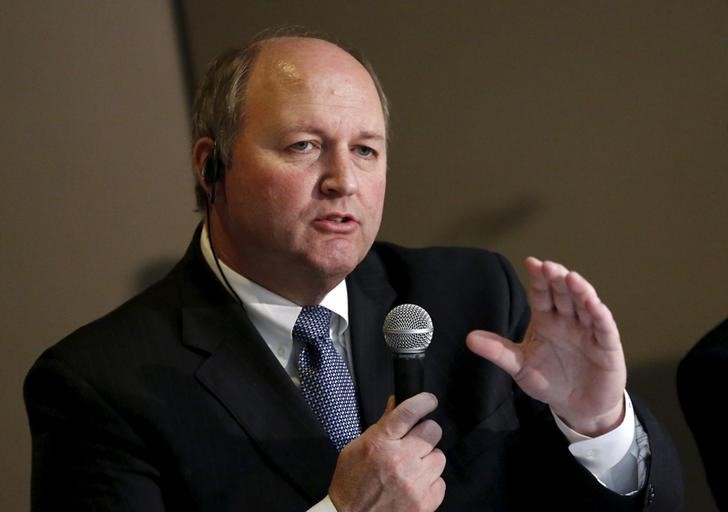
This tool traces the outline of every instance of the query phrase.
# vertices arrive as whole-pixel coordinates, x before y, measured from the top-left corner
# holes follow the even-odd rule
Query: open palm
[[[467,344],[472,351],[491,361],[509,373],[525,393],[546,403],[573,429],[583,434],[592,436],[607,432],[619,424],[623,415],[623,394],[626,381],[626,368],[618,330],[610,311],[599,299],[595,290],[584,278],[559,264],[528,257],[526,265],[529,276],[528,292],[532,313],[532,319],[522,343],[516,343],[490,332],[474,331],[468,335]]]

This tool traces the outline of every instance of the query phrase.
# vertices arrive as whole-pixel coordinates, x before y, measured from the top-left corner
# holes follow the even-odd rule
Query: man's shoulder
[[[45,351],[44,356],[71,357],[77,353],[87,353],[99,350],[107,350],[113,344],[124,344],[129,346],[140,343],[149,332],[150,322],[158,324],[164,320],[171,318],[178,306],[178,300],[174,291],[175,283],[167,276],[124,302],[112,310],[76,329]]]
[[[371,263],[378,264],[384,268],[398,269],[409,273],[426,272],[437,275],[448,276],[452,278],[462,274],[483,273],[487,275],[493,274],[512,273],[512,268],[507,259],[498,253],[481,248],[465,247],[434,246],[424,247],[407,247],[384,241],[379,241],[374,243],[364,263]]]
[[[512,267],[506,258],[495,252],[476,248],[439,246],[415,248],[405,247],[388,242],[376,242],[365,259],[352,275],[354,281],[370,286],[372,282],[384,281],[398,293],[408,295],[420,293],[425,294],[444,294],[451,295],[458,300],[471,300],[484,297],[502,297],[521,290],[520,283]]]
[[[350,276],[351,289],[376,298],[387,297],[392,298],[394,303],[415,303],[426,309],[433,318],[437,318],[440,325],[447,325],[452,332],[461,333],[463,338],[468,331],[477,328],[498,332],[513,339],[520,339],[526,326],[529,316],[525,292],[514,270],[506,258],[495,252],[474,248],[452,247],[437,247],[409,248],[386,242],[376,242],[362,263]],[[463,340],[455,336],[459,343]]]
[[[699,340],[680,361],[677,372],[678,387],[687,388],[693,386],[697,379],[701,382],[701,386],[695,385],[696,389],[702,387],[703,382],[708,379],[721,380],[725,378],[724,370],[728,362],[728,317],[703,336]]]
[[[481,248],[457,246],[433,246],[411,247],[401,245],[388,241],[377,240],[372,246],[371,252],[378,253],[389,253],[398,254],[407,257],[412,257],[416,258],[421,257],[446,256],[485,257],[497,256],[496,252]]]
[[[187,254],[163,277],[109,312],[80,327],[53,345],[44,352],[41,358],[54,358],[71,361],[77,358],[106,353],[108,357],[141,350],[150,350],[156,345],[162,346],[170,340],[178,336],[181,320],[180,316],[182,309],[203,304],[205,300],[217,300],[225,295],[215,290],[216,282],[204,273],[208,270]]]

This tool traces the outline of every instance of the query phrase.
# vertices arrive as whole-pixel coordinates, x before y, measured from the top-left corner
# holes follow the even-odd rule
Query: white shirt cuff
[[[591,472],[598,474],[610,469],[623,459],[633,442],[635,434],[635,420],[633,408],[630,398],[625,390],[624,394],[625,404],[625,412],[623,420],[619,426],[609,432],[594,438],[580,434],[569,427],[556,415],[552,412],[557,425],[570,443],[569,450],[578,461]]]
[[[613,491],[625,495],[631,494],[640,489],[646,478],[646,461],[649,457],[650,451],[646,434],[635,416],[631,400],[625,390],[625,414],[622,423],[610,432],[594,438],[582,435],[570,428],[551,411],[558,427],[570,443],[569,450],[578,462],[584,466],[603,485]]]

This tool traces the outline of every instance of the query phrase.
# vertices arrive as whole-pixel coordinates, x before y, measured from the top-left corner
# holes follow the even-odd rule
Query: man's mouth
[[[333,222],[336,223],[345,223],[350,222],[354,220],[352,216],[347,215],[343,215],[333,214],[325,217],[323,218],[327,221]]]
[[[339,212],[331,212],[333,213],[324,214],[318,217],[315,222],[318,228],[326,232],[342,234],[349,234],[354,232],[358,225],[358,221],[355,216],[347,213]]]

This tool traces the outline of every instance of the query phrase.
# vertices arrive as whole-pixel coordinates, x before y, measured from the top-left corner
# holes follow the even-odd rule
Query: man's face
[[[362,65],[344,51],[326,42],[309,39],[280,39],[264,44],[248,83],[243,127],[234,143],[231,164],[226,170],[219,213],[224,243],[221,253],[236,270],[262,285],[293,300],[303,300],[297,287],[310,285],[310,281],[324,283],[327,288],[344,278],[361,261],[373,242],[380,226],[386,182],[386,141],[385,124],[379,98],[371,78]]]

